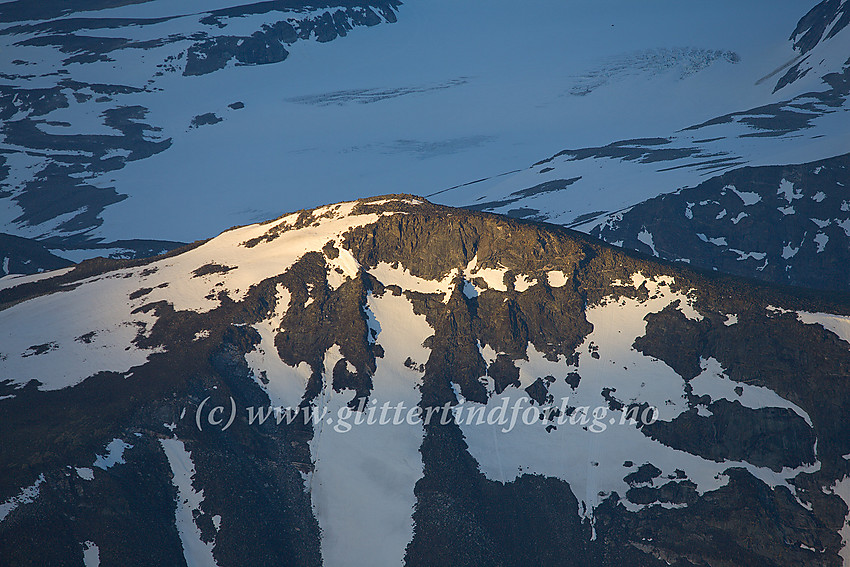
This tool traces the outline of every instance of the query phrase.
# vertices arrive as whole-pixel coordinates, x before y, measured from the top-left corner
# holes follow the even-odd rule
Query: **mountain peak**
[[[539,562],[547,555],[516,540],[499,538],[506,525],[558,530],[556,549],[593,561],[610,546],[636,549],[642,559],[679,557],[683,539],[704,557],[731,558],[745,544],[741,525],[768,517],[780,522],[808,518],[790,545],[766,527],[757,554],[790,559],[777,565],[813,564],[800,550],[816,541],[833,560],[842,546],[833,522],[842,500],[830,491],[848,472],[845,426],[834,419],[850,401],[850,387],[838,378],[850,373],[850,300],[693,271],[609,246],[564,228],[436,205],[411,195],[391,195],[298,211],[268,222],[236,228],[167,256],[134,263],[101,261],[17,285],[1,292],[0,409],[4,412],[5,442],[0,458],[1,539],[44,561],[95,540],[102,555],[151,556],[141,533],[163,532],[162,561],[174,563],[190,551],[221,565],[272,556],[300,565],[373,564],[427,564],[435,557],[469,557],[451,564],[480,565],[504,556],[511,565]],[[86,504],[90,499],[126,502],[172,485],[180,496],[176,511],[167,496],[142,515],[138,502],[105,517]],[[654,546],[641,544],[641,530],[653,526]],[[303,414],[323,417],[304,421],[271,417]],[[701,540],[709,522],[718,536]],[[33,407],[40,411],[38,428],[31,427]],[[239,544],[227,535],[240,525]],[[247,500],[233,507],[235,493]],[[433,421],[415,421],[430,411]]]

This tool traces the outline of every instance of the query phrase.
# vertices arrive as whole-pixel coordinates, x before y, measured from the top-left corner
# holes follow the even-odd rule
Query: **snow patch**
[[[68,273],[73,270],[76,266],[72,266],[66,268],[29,275],[11,274],[0,277],[0,290],[2,290],[18,286],[26,283],[30,283],[46,279],[60,276]],[[8,272],[4,267],[4,273],[8,274]]]
[[[74,289],[37,297],[0,311],[0,342],[8,356],[0,361],[0,375],[13,377],[14,382],[23,384],[34,378],[42,383],[41,390],[56,390],[75,385],[92,375],[105,370],[123,374],[133,367],[145,364],[150,355],[162,351],[160,347],[148,349],[139,348],[133,343],[139,333],[151,328],[156,321],[154,312],[132,314],[133,308],[126,298],[140,285],[136,278],[124,278],[128,274],[135,274],[134,270],[120,270],[109,274],[90,278]],[[58,318],[54,315],[60,312],[64,315]]]
[[[726,373],[720,362],[713,358],[700,360],[702,372],[690,382],[694,394],[698,396],[708,395],[713,401],[724,399],[730,401],[737,401],[745,407],[756,409],[772,407],[789,409],[805,420],[808,425],[812,428],[812,422],[808,414],[802,408],[783,398],[769,388],[751,385],[743,382],[733,381]],[[741,388],[741,394],[736,393],[735,388]]]
[[[653,255],[657,257],[659,256],[655,248],[652,234],[644,228],[643,228],[641,232],[637,235],[637,239],[641,242],[649,247]]]
[[[477,288],[470,282],[464,279],[462,292],[467,299],[472,299],[479,296],[479,292]]]
[[[312,374],[312,370],[306,362],[302,362],[296,367],[289,366],[280,359],[274,340],[280,329],[280,318],[285,310],[281,310],[278,303],[278,308],[270,319],[265,320],[253,326],[260,336],[261,340],[254,350],[244,356],[256,382],[268,395],[273,406],[288,407],[294,407],[298,406],[306,389],[307,384]]]
[[[83,543],[83,553],[84,567],[99,567],[100,563],[99,550],[98,546],[93,541],[87,541]]]
[[[549,285],[553,288],[557,288],[565,286],[568,281],[569,276],[565,272],[558,270],[555,270],[547,272],[547,280]]]
[[[496,268],[484,268],[478,266],[478,258],[476,254],[463,271],[464,275],[471,280],[477,278],[483,279],[487,288],[502,292],[507,292],[507,287],[504,282],[504,278],[508,270],[502,267]]]
[[[96,455],[96,459],[93,466],[101,469],[106,470],[117,464],[126,464],[123,456],[126,449],[132,448],[132,445],[127,444],[122,439],[114,438],[106,447],[107,452],[106,456]]]
[[[793,313],[793,311],[784,308],[778,307],[772,305],[768,305],[765,310],[772,314],[782,314]]]
[[[626,494],[629,487],[623,478],[630,472],[621,465],[626,461],[650,462],[667,474],[683,469],[701,494],[724,486],[729,480],[723,473],[728,467],[741,466],[773,486],[787,484],[787,479],[800,474],[800,470],[785,470],[780,473],[759,469],[747,463],[730,462],[718,463],[665,446],[646,437],[634,427],[609,425],[608,417],[621,418],[620,412],[610,412],[594,426],[592,415],[588,426],[565,424],[547,432],[544,424],[527,425],[520,423],[513,430],[503,431],[501,424],[493,427],[462,422],[461,427],[471,453],[487,477],[498,482],[510,482],[524,474],[538,474],[560,478],[568,482],[579,500],[578,514],[592,519],[593,509],[612,493]],[[688,409],[684,380],[663,362],[643,355],[632,348],[635,339],[646,333],[646,315],[658,312],[676,301],[685,306],[689,298],[680,292],[671,292],[672,278],[664,278],[665,286],[636,274],[630,285],[646,285],[651,297],[644,301],[629,298],[607,299],[587,310],[587,317],[594,330],[577,350],[581,353],[578,366],[573,366],[562,356],[550,361],[530,343],[523,358],[517,361],[520,386],[509,386],[500,396],[492,396],[484,408],[487,415],[501,406],[506,396],[510,407],[520,398],[528,398],[524,388],[540,377],[551,376],[556,378],[547,389],[557,403],[567,396],[571,407],[609,407],[604,392],[627,404],[647,403],[659,409],[661,419],[670,420]],[[583,377],[574,391],[563,377],[576,370]],[[487,362],[492,362],[498,353],[485,345],[480,351]],[[609,427],[603,433],[594,433],[588,429],[602,424]],[[623,500],[623,505],[633,511],[645,507]],[[598,353],[598,358],[585,355],[588,349]],[[787,405],[786,401],[777,398],[777,402]]]
[[[94,472],[91,468],[85,467],[76,467],[75,470],[78,476],[84,480],[90,481],[94,479]]]
[[[360,424],[343,433],[335,429],[338,423],[320,421],[314,424],[314,437],[310,444],[315,470],[307,476],[308,489],[312,497],[313,508],[323,535],[321,543],[323,563],[329,567],[352,565],[352,557],[367,557],[369,565],[398,565],[403,563],[405,550],[413,535],[412,513],[415,503],[414,486],[424,473],[419,449],[424,435],[424,427],[407,423],[383,427]],[[424,316],[415,314],[411,303],[404,297],[386,293],[379,297],[368,295],[368,307],[381,326],[376,340],[384,349],[385,357],[377,359],[377,370],[372,378],[373,388],[371,399],[381,403],[390,402],[393,406],[403,401],[407,408],[415,407],[422,397],[418,390],[423,373],[405,365],[407,358],[424,364],[431,352],[422,344],[433,333]],[[314,403],[319,410],[327,409],[331,419],[337,418],[351,399],[352,391],[336,392],[331,388],[333,363],[340,358],[339,347],[335,345],[326,354],[323,390]],[[380,534],[381,545],[375,546],[375,534]]]
[[[4,521],[7,516],[15,509],[24,504],[32,503],[38,497],[40,490],[40,486],[45,480],[44,474],[40,474],[34,484],[21,490],[19,494],[11,498],[2,504],[0,504],[0,522]]]
[[[842,538],[842,547],[839,554],[842,559],[845,566],[850,565],[850,476],[846,476],[841,481],[837,481],[831,488],[831,493],[841,497],[848,509],[844,525],[839,532]]]
[[[520,293],[525,291],[536,284],[537,280],[533,278],[530,278],[525,275],[520,275],[515,278],[514,287],[515,291]]]
[[[728,189],[733,191],[742,201],[745,206],[750,206],[755,204],[761,201],[761,197],[758,193],[741,191],[737,190],[735,186],[731,185],[727,185],[724,189]]]
[[[744,212],[740,212],[737,216],[731,219],[730,219],[732,223],[736,225],[744,218],[749,216],[748,214]]]
[[[333,259],[326,259],[328,266],[328,283],[330,288],[334,290],[338,289],[346,280],[354,278],[359,274],[361,268],[359,263],[349,251],[338,243],[334,243],[339,251],[337,258]]]
[[[384,285],[396,285],[405,290],[428,294],[440,294],[444,300],[448,300],[452,290],[454,280],[457,274],[455,269],[440,280],[429,280],[414,275],[407,269],[402,266],[382,262],[367,271]]]
[[[790,182],[785,179],[782,179],[778,188],[777,195],[783,197],[790,204],[793,200],[802,198],[802,193],[796,189],[794,183]]]
[[[488,344],[482,346],[479,342],[479,351],[483,359],[488,367],[495,362],[499,354],[495,349]]]
[[[716,246],[726,246],[728,245],[725,237],[713,238],[708,237],[702,233],[697,233],[697,237],[704,242],[712,244]]]
[[[186,450],[184,443],[177,438],[159,439],[173,473],[172,482],[177,489],[177,495],[175,515],[175,522],[183,548],[184,557],[188,567],[218,567],[213,555],[214,542],[204,542],[201,537],[201,532],[195,520],[196,513],[202,513],[201,506],[204,499],[204,490],[196,491],[193,486],[193,480],[195,473],[195,469],[190,452]]]
[[[282,273],[309,251],[320,250],[329,241],[340,242],[343,234],[353,228],[376,222],[382,214],[352,214],[358,202],[349,202],[323,207],[312,211],[312,223],[297,230],[288,229],[299,215],[289,215],[271,223],[249,225],[229,230],[198,247],[177,256],[156,261],[145,267],[157,269],[148,279],[147,286],[154,289],[143,298],[144,304],[162,300],[172,304],[176,310],[189,310],[205,312],[220,306],[219,293],[224,290],[233,301],[241,301],[256,283]],[[338,258],[331,263],[333,270],[338,267],[346,274],[353,272],[352,258],[341,250]],[[222,269],[206,270],[199,277],[197,270],[219,265]],[[155,286],[168,282],[168,287],[159,288]],[[126,289],[128,295],[135,289]]]
[[[746,252],[736,249],[729,248],[730,251],[735,253],[739,255],[736,261],[745,261],[749,259],[762,260],[766,258],[767,254],[763,252]]]
[[[797,315],[798,320],[806,324],[819,324],[825,329],[833,333],[845,342],[850,343],[850,317],[830,314],[826,313],[814,313],[799,311]]]

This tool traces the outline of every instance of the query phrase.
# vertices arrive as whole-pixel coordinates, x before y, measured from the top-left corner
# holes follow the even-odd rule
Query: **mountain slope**
[[[745,5],[728,0],[697,4],[663,0],[650,6],[619,0],[610,4],[531,2],[527,17],[518,17],[516,2],[431,0],[334,2],[143,2],[84,2],[71,14],[63,4],[4,3],[0,20],[0,117],[4,122],[0,137],[0,226],[3,232],[43,241],[54,253],[74,261],[105,253],[96,244],[138,239],[188,242],[298,208],[395,191],[397,187],[422,196],[484,178],[496,181],[564,148],[600,148],[615,140],[672,138],[671,132],[749,108],[790,103],[804,106],[794,118],[817,126],[800,139],[787,136],[780,141],[796,159],[823,159],[832,134],[846,124],[828,101],[794,98],[823,89],[822,74],[842,71],[831,56],[821,68],[773,93],[778,76],[757,84],[758,80],[799,55],[788,37],[807,7],[757,0]],[[541,210],[550,221],[567,223],[584,214],[613,211],[685,185],[679,178],[653,177],[647,182],[620,181],[616,163],[595,182],[587,171],[555,176],[518,175],[506,194],[552,180],[582,176],[588,195],[610,194],[588,208],[568,197],[541,208],[538,198],[516,208]],[[676,136],[668,149],[682,149],[694,158],[658,167],[724,159],[727,166],[774,152],[774,145],[740,148],[738,117],[730,123]],[[503,200],[499,188],[478,201],[483,183],[433,197],[453,206]],[[843,31],[808,53],[812,61],[846,52]],[[587,163],[591,172],[612,161],[602,156]],[[697,143],[721,135],[731,142]],[[702,171],[683,170],[691,181]]]
[[[41,3],[36,10],[28,2],[7,2],[0,5],[0,40],[3,44],[0,79],[0,198],[6,202],[0,222],[9,233],[37,239],[64,257],[76,260],[101,254],[105,248],[116,257],[151,254],[145,247],[126,246],[128,240],[162,238],[158,250],[174,248],[174,239],[155,230],[146,234],[101,233],[104,211],[128,198],[126,190],[116,180],[116,172],[172,148],[176,113],[184,103],[180,83],[197,85],[201,78],[219,72],[237,75],[244,67],[262,67],[286,61],[295,43],[327,43],[346,36],[356,28],[395,22],[399,0],[323,2],[185,2],[178,5],[160,0],[123,2]],[[246,106],[240,99],[208,104],[216,89],[201,87],[202,96],[189,102],[197,111],[183,117],[177,131],[182,134],[223,121],[222,115],[237,113]],[[152,122],[151,111],[164,102],[168,113]]]
[[[850,7],[846,0],[823,0],[802,17],[790,38],[794,43],[795,50],[799,51],[801,60],[795,63],[779,81],[776,86],[776,90],[805,76],[819,65],[823,68],[824,60],[817,62],[817,48],[844,30],[850,22]]]
[[[228,565],[271,560],[293,565],[563,565],[565,556],[588,565],[616,565],[627,559],[642,565],[839,565],[846,554],[850,439],[844,417],[850,398],[850,297],[757,286],[749,281],[704,274],[611,247],[566,229],[431,204],[411,196],[391,196],[300,211],[269,222],[230,230],[215,238],[148,261],[93,261],[0,290],[1,376],[0,555],[11,564],[78,564],[95,555],[105,564]],[[299,415],[280,413],[261,421],[256,411],[275,407],[301,408]],[[429,421],[408,418],[446,405],[454,409]]]
[[[650,199],[612,217],[590,232],[608,241],[670,259],[744,276],[756,275],[760,279],[807,287],[841,290],[850,289],[850,277],[846,268],[850,255],[850,197],[847,192],[849,155],[808,164],[739,169],[708,180],[695,187]]]
[[[809,214],[782,218],[783,231],[775,231],[776,210],[749,210],[747,235],[755,238],[770,256],[771,269],[764,269],[761,262],[729,262],[730,252],[721,247],[693,250],[699,234],[726,241],[740,240],[744,235],[724,217],[700,220],[699,228],[680,220],[681,211],[658,206],[660,202],[673,203],[681,190],[700,197],[697,202],[723,202],[724,178],[736,178],[740,192],[759,193],[776,168],[785,168],[806,180],[804,191],[813,196],[823,191],[836,195],[840,206],[844,186],[850,184],[850,176],[843,165],[850,150],[850,125],[847,99],[850,86],[850,34],[846,1],[824,0],[801,18],[789,39],[789,60],[765,75],[751,75],[756,87],[773,87],[761,93],[761,102],[690,125],[683,124],[673,133],[653,129],[651,135],[621,140],[604,145],[568,148],[521,171],[468,184],[428,196],[443,203],[562,224],[635,249],[647,249],[636,237],[651,225],[666,233],[667,244],[658,251],[666,259],[691,261],[705,269],[717,268],[776,283],[794,283],[825,289],[848,290],[848,280],[824,264],[841,265],[844,250],[850,248],[850,230],[831,231],[832,250],[819,256],[804,254],[790,263],[778,257],[785,245],[812,230],[811,219],[834,219],[843,215],[832,202],[815,201]],[[829,182],[811,175],[827,163],[836,164]],[[700,97],[707,99],[717,96],[715,88],[706,87]]]

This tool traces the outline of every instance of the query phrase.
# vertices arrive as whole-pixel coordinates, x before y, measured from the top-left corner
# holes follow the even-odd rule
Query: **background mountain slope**
[[[846,107],[846,3],[827,0],[813,8],[764,2],[738,3],[719,1],[697,6],[668,1],[648,7],[627,2],[530,3],[527,17],[518,17],[515,2],[410,2],[260,3],[86,3],[73,12],[52,3],[36,11],[17,1],[2,5],[3,131],[0,199],[5,203],[2,231],[34,240],[72,262],[96,255],[141,256],[216,234],[227,227],[274,217],[283,211],[403,189],[450,205],[467,206],[579,227],[586,232],[639,202],[699,184],[736,167],[806,164],[850,152]],[[527,166],[564,148],[572,148],[533,168]],[[793,264],[790,281],[803,281]],[[747,273],[765,277],[778,271]]]
[[[842,269],[845,252],[850,249],[850,226],[846,221],[848,173],[845,164],[850,145],[847,96],[850,78],[848,15],[846,2],[825,0],[800,19],[789,40],[795,55],[763,77],[751,76],[757,87],[763,87],[761,103],[668,133],[622,140],[600,146],[564,150],[520,173],[457,188],[434,196],[442,202],[526,218],[555,222],[596,234],[607,241],[676,260],[768,281],[847,291],[849,282]],[[799,215],[789,201],[767,207],[793,178],[799,199],[804,194],[816,200]],[[765,195],[765,204],[750,208],[751,202],[726,199],[730,179],[740,193]],[[717,218],[691,216],[695,206],[709,205]],[[716,96],[719,84],[705,90],[705,95]],[[817,177],[826,167],[832,175]],[[664,241],[663,247],[654,246],[654,240]],[[797,258],[791,250],[804,250]],[[820,196],[833,195],[827,202]],[[746,216],[743,226],[736,222]]]

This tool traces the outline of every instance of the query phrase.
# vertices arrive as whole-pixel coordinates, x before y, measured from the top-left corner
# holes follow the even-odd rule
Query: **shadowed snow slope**
[[[842,73],[847,51],[847,31],[828,18],[844,9],[831,0],[798,27],[807,6],[761,0],[694,3],[578,0],[569,2],[489,0],[349,0],[337,2],[174,2],[144,1],[61,3],[6,2],[0,8],[0,201],[0,231],[39,240],[60,257],[76,260],[101,254],[152,254],[164,249],[127,240],[147,238],[185,242],[214,235],[225,228],[277,216],[282,211],[392,191],[399,187],[422,196],[463,185],[436,198],[453,205],[471,205],[568,224],[585,215],[609,213],[697,181],[714,168],[808,161],[850,151],[836,139],[848,131],[842,86],[825,84],[825,75]],[[649,157],[637,162],[603,154],[576,161],[562,155],[546,174],[528,166],[567,147],[585,153],[617,141],[639,139],[634,150]],[[508,207],[494,205],[543,182],[580,177],[572,192],[533,192]],[[777,81],[795,60],[794,72],[777,91]],[[660,148],[646,140],[668,139]]]

